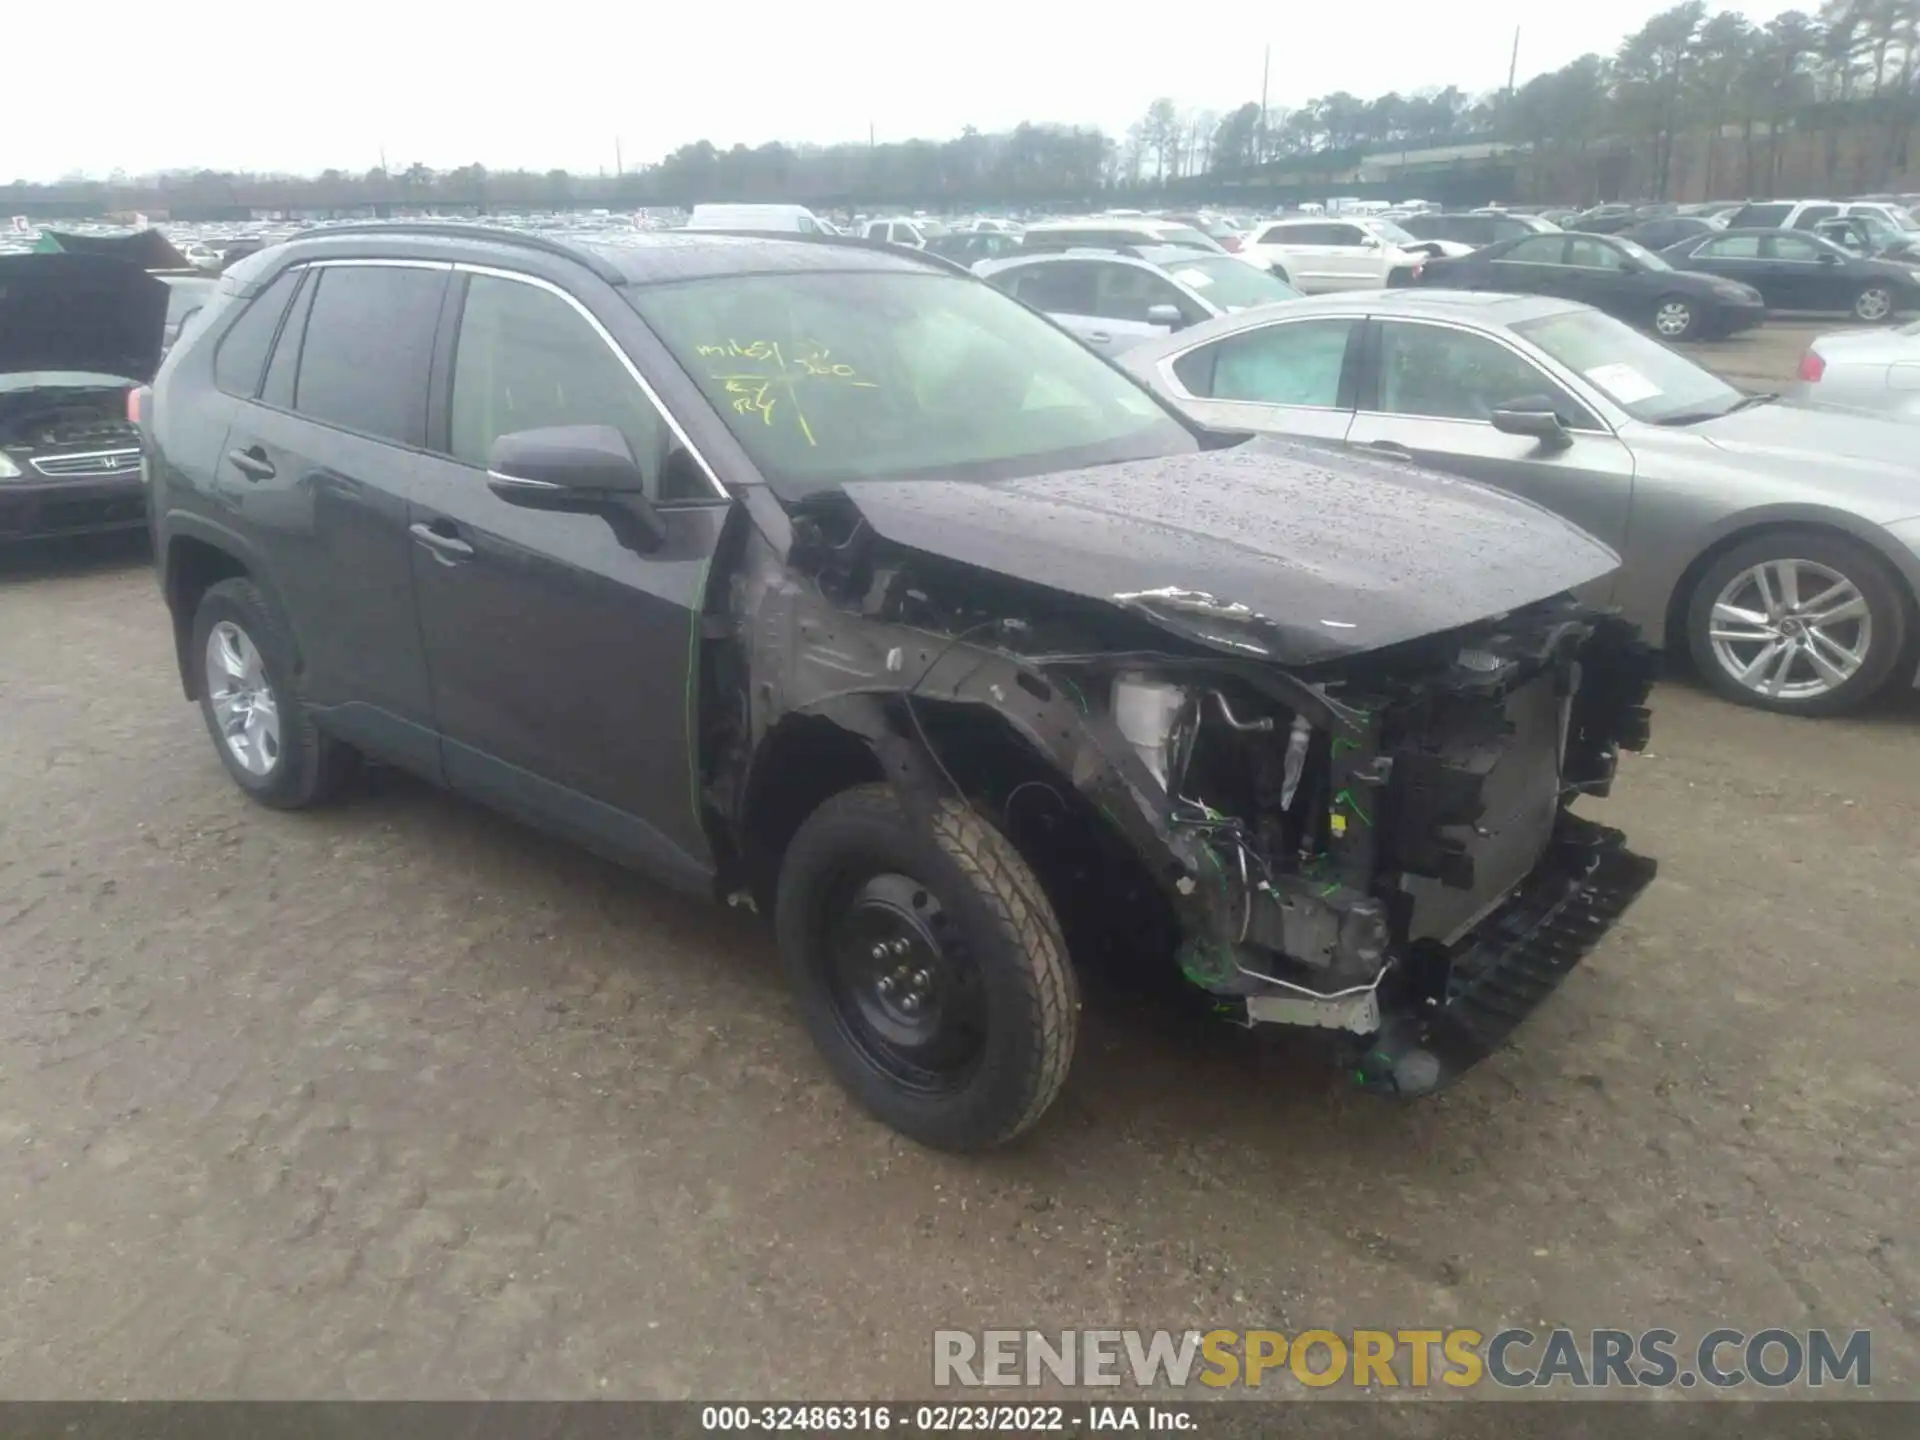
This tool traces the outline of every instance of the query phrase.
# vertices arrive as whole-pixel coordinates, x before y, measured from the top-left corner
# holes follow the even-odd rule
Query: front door
[[[1523,496],[1557,513],[1619,551],[1629,539],[1634,473],[1632,453],[1597,417],[1529,359],[1490,336],[1450,326],[1409,321],[1376,322],[1375,360],[1360,382],[1358,409],[1348,434],[1348,443],[1460,475]],[[1502,433],[1490,423],[1494,409],[1553,409],[1567,428],[1570,444],[1555,449],[1531,437]]]
[[[622,351],[582,304],[541,282],[477,273],[458,277],[459,332],[442,350],[452,374],[435,385],[446,404],[410,517],[413,572],[448,782],[680,883],[698,886],[710,872],[710,855],[696,796],[693,724],[699,710],[690,675],[709,567],[730,508],[672,437]],[[645,470],[667,532],[658,548],[640,549],[602,516],[540,512],[508,504],[488,489],[486,467],[493,440],[502,433],[590,423],[618,428]]]

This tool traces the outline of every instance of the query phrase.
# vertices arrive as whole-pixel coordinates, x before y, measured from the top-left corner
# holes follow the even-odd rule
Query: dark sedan
[[[1659,255],[1621,237],[1576,233],[1534,235],[1490,246],[1463,257],[1428,261],[1410,283],[1431,287],[1539,295],[1585,303],[1670,341],[1702,339],[1734,334],[1762,323],[1766,309],[1759,291],[1734,281],[1677,269]]]
[[[1620,232],[1621,237],[1635,242],[1651,250],[1660,251],[1684,241],[1721,233],[1724,227],[1714,220],[1698,216],[1672,215],[1643,220]]]
[[[1816,234],[1780,229],[1754,228],[1725,231],[1686,242],[1662,252],[1665,259],[1679,269],[1734,281],[1759,291],[1767,305],[1781,309],[1848,313],[1862,321],[1877,323],[1893,319],[1900,311],[1920,307],[1920,274],[1911,266],[1888,260],[1857,256]]]

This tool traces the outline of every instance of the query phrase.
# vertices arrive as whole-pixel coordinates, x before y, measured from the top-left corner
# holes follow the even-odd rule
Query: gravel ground
[[[0,1180],[9,1223],[0,1234],[0,1396],[870,1396],[926,1393],[935,1327],[1504,1325],[1872,1327],[1877,1393],[1920,1394],[1920,1246],[1913,936],[1920,909],[1913,695],[1861,720],[1805,724],[1732,708],[1678,681],[1657,691],[1654,742],[1597,812],[1662,861],[1660,880],[1504,1053],[1436,1100],[1407,1106],[1361,1096],[1280,1044],[1183,1026],[1114,1000],[1090,1004],[1075,1074],[1051,1117],[1019,1148],[971,1161],[916,1150],[852,1109],[809,1050],[754,921],[697,905],[411,781],[375,775],[333,809],[294,817],[251,807],[227,780],[173,673],[165,618],[142,553],[96,547],[0,560]],[[1735,345],[1792,349],[1771,332]]]

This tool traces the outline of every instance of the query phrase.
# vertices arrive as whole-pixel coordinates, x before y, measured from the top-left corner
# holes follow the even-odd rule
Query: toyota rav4
[[[183,680],[233,781],[263,804],[299,808],[332,793],[361,755],[406,768],[693,891],[751,904],[771,917],[805,1022],[837,1077],[878,1116],[921,1142],[964,1150],[1004,1142],[1040,1118],[1066,1077],[1078,1025],[1077,971],[1147,953],[1234,1023],[1327,1030],[1368,1086],[1428,1092],[1486,1053],[1548,993],[1647,882],[1652,866],[1570,805],[1609,790],[1619,749],[1645,743],[1650,660],[1630,629],[1568,593],[1613,572],[1614,553],[1529,503],[1400,464],[1197,428],[1034,311],[935,257],[846,239],[659,233],[609,248],[463,226],[369,225],[316,233],[256,255],[231,271],[158,375],[142,419],[156,551]]]

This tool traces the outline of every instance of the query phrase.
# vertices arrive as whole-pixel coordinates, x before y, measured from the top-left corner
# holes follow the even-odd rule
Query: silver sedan
[[[1590,307],[1544,297],[1413,290],[1323,296],[1207,322],[1131,350],[1117,360],[1203,424],[1367,448],[1518,493],[1575,521],[1624,557],[1607,595],[1657,645],[1689,652],[1710,685],[1738,702],[1801,715],[1833,714],[1862,705],[1897,675],[1913,675],[1920,629],[1920,431],[1907,422],[1805,408],[1735,390],[1687,358]]]
[[[1858,329],[1823,334],[1814,340],[1800,364],[1798,381],[1786,394],[1797,402],[1920,419],[1920,320],[1896,330]]]

